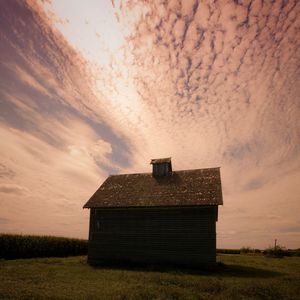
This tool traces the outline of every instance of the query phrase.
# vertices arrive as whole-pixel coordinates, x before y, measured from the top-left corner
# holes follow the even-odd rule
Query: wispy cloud
[[[109,172],[115,172],[130,165],[130,139],[124,135],[104,109],[99,105],[99,101],[93,94],[90,81],[85,69],[85,61],[64,39],[58,32],[51,28],[49,20],[33,2],[29,5],[21,1],[12,1],[1,6],[1,44],[0,48],[1,58],[0,68],[1,86],[1,124],[0,128],[1,144],[1,183],[0,187],[1,199],[1,215],[16,221],[5,224],[3,230],[15,232],[20,222],[26,222],[24,229],[37,233],[32,220],[35,215],[45,215],[40,220],[40,232],[86,236],[86,228],[78,219],[86,220],[87,214],[82,214],[82,204],[94,191]],[[57,214],[56,208],[63,196],[76,210],[68,221],[69,225],[67,229],[60,226],[50,228],[47,223],[56,223]],[[73,224],[78,230],[76,234],[73,228]],[[19,212],[13,217],[15,211]]]
[[[27,191],[29,190],[21,186],[14,184],[1,184],[0,187],[0,193],[11,193],[17,195],[22,194]]]

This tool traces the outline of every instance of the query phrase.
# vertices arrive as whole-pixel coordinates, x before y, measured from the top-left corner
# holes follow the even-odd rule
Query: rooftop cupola
[[[167,176],[172,175],[172,168],[171,159],[170,157],[168,158],[152,159],[150,163],[153,167],[152,175],[156,177],[161,176]]]

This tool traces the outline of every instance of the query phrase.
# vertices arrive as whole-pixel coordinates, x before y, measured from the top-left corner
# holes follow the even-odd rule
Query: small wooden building
[[[204,264],[214,264],[216,260],[216,222],[218,218],[218,205],[223,205],[220,172],[220,168],[213,168],[177,171],[172,171],[171,158],[152,159],[153,173],[126,174],[122,175],[110,175],[83,207],[90,209],[90,222],[89,235],[88,262],[92,264],[108,261],[122,261],[183,264],[187,265]]]

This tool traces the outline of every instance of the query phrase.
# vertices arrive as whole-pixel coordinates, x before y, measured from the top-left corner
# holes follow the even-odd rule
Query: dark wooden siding
[[[171,165],[170,163],[154,163],[153,166],[153,172],[152,172],[154,176],[165,176],[171,174],[172,170]]]
[[[91,209],[88,262],[94,263],[105,260],[114,260],[150,262],[158,262],[188,264],[208,264],[215,263],[216,255],[216,226],[217,206],[209,206],[211,207],[143,208],[109,209]]]

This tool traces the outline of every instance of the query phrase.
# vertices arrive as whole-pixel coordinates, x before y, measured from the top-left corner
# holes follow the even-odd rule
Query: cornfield
[[[4,234],[0,234],[0,259],[13,259],[24,258],[47,257],[61,257],[81,255],[87,255],[87,246],[88,244],[86,240],[67,238],[61,237],[43,236],[21,235]]]

